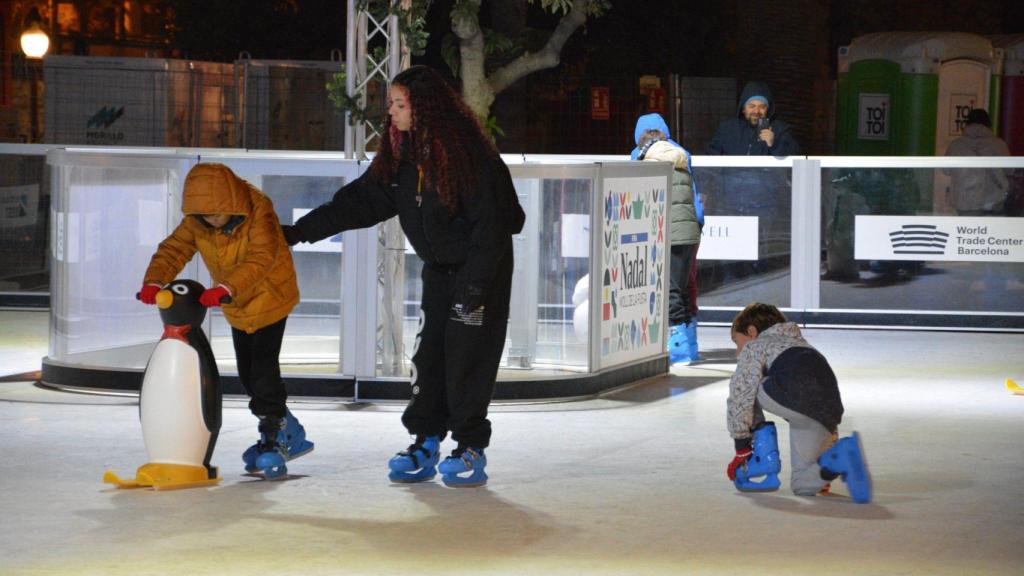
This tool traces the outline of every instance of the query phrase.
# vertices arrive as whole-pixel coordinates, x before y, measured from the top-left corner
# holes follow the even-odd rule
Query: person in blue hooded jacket
[[[670,138],[667,124],[658,113],[642,115],[637,121],[634,137],[637,146],[631,153],[632,160],[670,161],[674,168],[670,201],[670,222],[669,233],[671,259],[669,265],[669,317],[670,333],[668,345],[670,362],[688,364],[699,360],[697,337],[697,317],[696,258],[703,222],[703,209],[692,171],[690,155],[681,145]]]

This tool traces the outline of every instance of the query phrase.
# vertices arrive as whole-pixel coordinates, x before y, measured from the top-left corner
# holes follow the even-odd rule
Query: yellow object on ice
[[[1024,395],[1024,389],[1013,380],[1008,377],[1005,382],[1006,388],[1016,395]]]
[[[210,475],[205,467],[200,466],[160,463],[148,463],[138,469],[134,480],[121,478],[111,471],[104,472],[103,482],[113,484],[120,488],[128,488],[151,487],[155,490],[166,490],[215,485],[222,479],[216,475],[216,468],[214,468],[214,477],[210,479]]]

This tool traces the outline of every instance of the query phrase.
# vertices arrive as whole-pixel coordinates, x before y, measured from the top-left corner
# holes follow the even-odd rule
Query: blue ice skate
[[[858,503],[869,503],[872,496],[872,488],[870,475],[864,455],[859,433],[853,432],[851,436],[840,439],[820,456],[818,462],[820,466],[832,472],[840,474],[850,493],[852,499]]]
[[[765,492],[778,490],[780,486],[778,474],[781,470],[781,464],[778,448],[776,427],[773,422],[765,422],[753,432],[752,455],[745,465],[737,469],[734,484],[738,490],[748,492]],[[753,480],[762,476],[762,480]]]
[[[688,364],[693,361],[691,354],[691,346],[689,340],[689,333],[685,324],[679,324],[670,326],[670,333],[668,341],[668,348],[670,364],[674,364],[679,363],[684,364]]]
[[[418,436],[415,443],[411,445],[404,451],[398,453],[387,462],[390,470],[389,478],[392,482],[401,483],[412,483],[421,482],[433,479],[436,474],[436,467],[439,461],[439,451],[441,439],[437,436],[431,436],[424,439]]]
[[[438,469],[442,474],[442,480],[448,487],[474,487],[486,484],[488,477],[484,470],[487,462],[483,449],[468,447],[454,450],[450,456],[440,463]]]
[[[315,444],[306,440],[304,428],[290,411],[286,410],[285,418],[278,422],[276,426],[270,427],[261,420],[261,437],[259,441],[244,452],[243,457],[246,472],[252,474],[263,473],[268,480],[282,479],[287,473],[285,462],[300,457],[313,450]]]
[[[686,338],[689,348],[688,354],[690,363],[698,362],[701,360],[699,353],[697,335],[697,329],[698,321],[696,316],[693,316],[690,322],[686,324],[684,328],[686,332]]]

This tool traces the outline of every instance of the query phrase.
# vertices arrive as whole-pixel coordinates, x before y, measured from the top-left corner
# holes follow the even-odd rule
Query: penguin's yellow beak
[[[161,309],[167,309],[172,305],[173,301],[173,294],[168,290],[163,289],[159,291],[156,296],[156,302],[157,306]]]

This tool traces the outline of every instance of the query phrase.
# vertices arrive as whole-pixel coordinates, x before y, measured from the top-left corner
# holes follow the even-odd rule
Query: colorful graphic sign
[[[602,198],[604,202],[601,261],[601,366],[605,367],[657,354],[665,349],[662,335],[665,325],[665,296],[668,292],[667,286],[668,258],[665,252],[668,221],[666,177],[644,177],[640,178],[606,178],[603,182]]]

